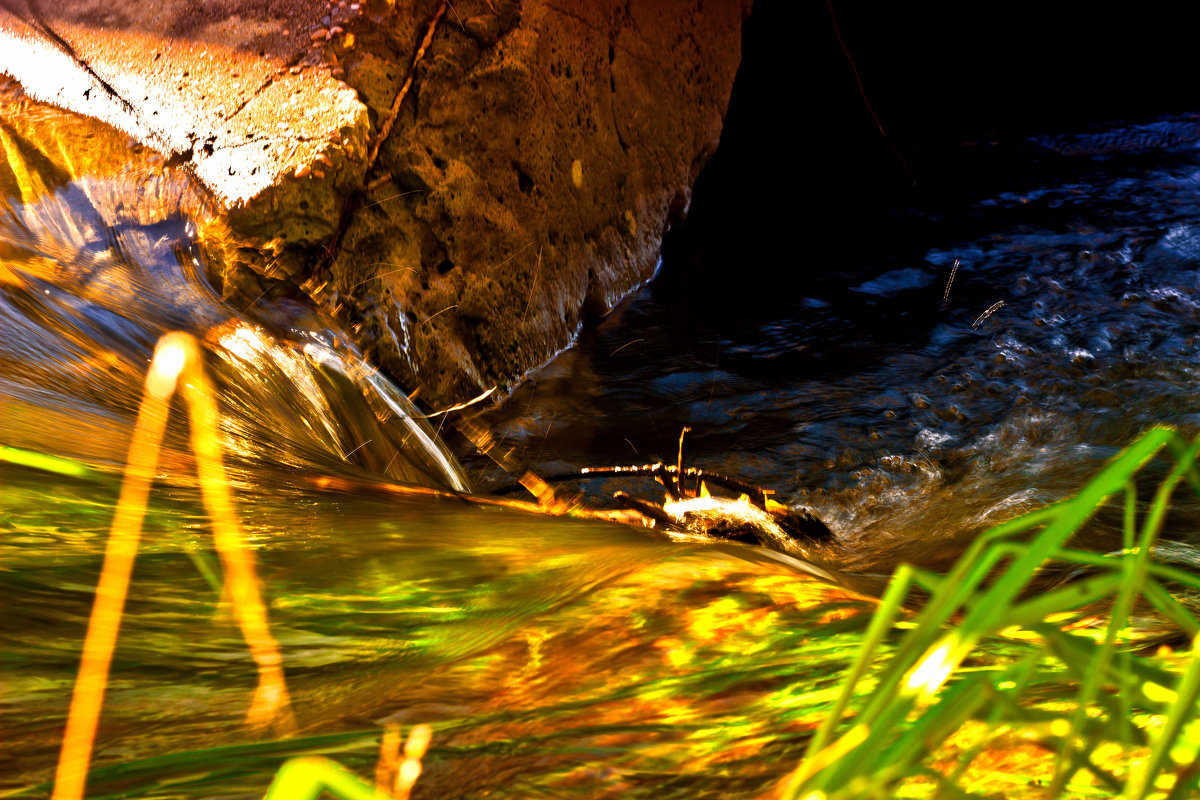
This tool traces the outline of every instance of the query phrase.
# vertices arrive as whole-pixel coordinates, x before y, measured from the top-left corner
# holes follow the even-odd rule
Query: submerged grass
[[[1200,622],[1167,588],[1200,588],[1200,577],[1152,559],[1176,487],[1185,480],[1200,495],[1200,478],[1195,463],[1200,441],[1188,443],[1170,428],[1155,428],[1131,445],[1071,499],[1002,524],[980,537],[945,577],[904,566],[897,571],[843,684],[841,695],[811,740],[802,763],[779,788],[779,796],[809,800],[912,797],[1109,797],[1177,799],[1194,796],[1200,774],[1200,722],[1195,704],[1200,693]],[[1124,548],[1104,555],[1071,550],[1066,543],[1114,495],[1124,499]],[[1133,654],[1149,645],[1149,633],[1133,616],[1154,609],[1192,639],[1190,652],[1179,655],[1162,646],[1155,658]],[[1134,475],[1163,449],[1173,456],[1174,466],[1140,514]],[[1028,593],[1033,580],[1050,560],[1078,564],[1077,578],[1039,594]],[[912,619],[900,619],[905,598],[917,586],[929,596]],[[896,643],[891,659],[880,660],[878,653],[890,636]],[[856,703],[865,683],[872,687],[867,698]]]
[[[1155,428],[1126,449],[1073,498],[1004,523],[981,536],[945,576],[902,565],[861,634],[857,651],[834,698],[803,691],[814,728],[802,761],[769,795],[808,800],[858,800],[862,798],[1061,798],[1121,797],[1127,800],[1179,800],[1197,795],[1200,775],[1200,621],[1178,598],[1200,589],[1200,576],[1154,558],[1175,490],[1185,481],[1200,495],[1200,474],[1195,466],[1200,440],[1189,444],[1170,428]],[[376,737],[361,731],[352,737],[357,744],[327,742],[316,749],[356,762],[360,777],[324,758],[295,758],[283,764],[267,797],[315,797],[323,790],[344,798],[401,796],[397,754],[376,766],[376,787],[364,780],[362,746]],[[1069,541],[1104,504],[1115,501],[1123,505],[1123,548],[1104,555],[1070,548]],[[1134,477],[1164,451],[1172,457],[1172,466],[1149,499],[1140,503]],[[186,753],[194,762],[232,766],[257,746]],[[1040,592],[1031,588],[1051,562],[1076,566],[1070,577]],[[816,639],[804,651],[819,662],[796,672],[798,686],[827,654]],[[917,612],[908,611],[905,601],[918,590],[924,598]],[[1165,645],[1164,632],[1173,641],[1192,641],[1179,653]],[[305,740],[294,740],[279,752],[304,750]],[[129,764],[102,770],[114,773],[138,768]]]

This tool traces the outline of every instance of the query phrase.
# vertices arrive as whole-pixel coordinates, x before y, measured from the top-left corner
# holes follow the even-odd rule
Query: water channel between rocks
[[[422,788],[430,796],[753,797],[789,771],[836,687],[871,603],[807,579],[796,562],[741,544],[678,544],[620,525],[548,518],[446,500],[395,499],[365,486],[380,479],[492,490],[512,481],[481,458],[468,456],[466,477],[402,393],[366,363],[334,323],[294,303],[232,308],[207,286],[184,179],[147,154],[51,115],[2,132],[11,176],[0,222],[0,444],[82,459],[97,470],[73,479],[3,463],[0,484],[0,789],[24,789],[49,779],[145,365],[158,334],[178,327],[205,335],[223,407],[234,491],[259,558],[300,721],[299,739],[260,743],[240,726],[254,673],[221,600],[181,426],[173,427],[104,715],[93,796],[258,797],[284,756],[323,752],[369,774],[382,718],[429,722],[436,733]],[[1066,496],[1147,426],[1167,422],[1192,435],[1200,426],[1196,388],[1200,344],[1200,121],[1178,118],[1004,145],[1042,165],[958,206],[899,210],[874,237],[897,234],[887,254],[864,263],[809,264],[803,244],[774,272],[807,276],[758,287],[687,286],[673,266],[607,318],[587,324],[576,345],[482,418],[520,462],[544,474],[672,458],[685,424],[687,462],[776,489],[779,501],[810,506],[837,534],[813,559],[851,573],[886,575],[902,559],[942,568],[985,527]],[[617,487],[658,500],[658,487],[607,480],[581,486],[599,504]],[[1109,548],[1113,529],[1103,514],[1084,535],[1091,547]],[[320,476],[346,479],[361,491],[317,491]],[[1183,508],[1166,535],[1188,540]],[[221,756],[189,757],[186,751],[219,747]]]

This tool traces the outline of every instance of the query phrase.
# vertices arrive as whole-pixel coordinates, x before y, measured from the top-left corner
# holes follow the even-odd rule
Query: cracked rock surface
[[[404,81],[441,0],[347,2],[211,0],[163,0],[150,13],[97,0],[6,0],[0,7],[0,68],[18,78],[32,96],[105,120],[190,166],[225,208],[222,221],[238,239],[216,271],[227,293],[257,291],[265,285],[298,287],[343,318],[383,367],[435,404],[458,402],[494,385],[506,390],[569,344],[587,313],[602,313],[653,273],[665,229],[687,212],[693,180],[716,147],[740,55],[740,32],[751,0],[557,0],[457,0],[440,19],[391,132],[368,171],[368,150]]]
[[[319,29],[331,11],[326,3],[298,0],[276,3],[249,3],[236,0],[162,0],[149,7],[109,3],[105,0],[6,0],[0,9],[0,68],[17,78],[32,97],[101,119],[186,164],[227,210],[230,225],[244,242],[242,262],[227,266],[234,272],[251,264],[262,273],[297,278],[303,269],[299,254],[331,235],[344,196],[361,182],[368,129],[367,112],[354,91],[334,77],[319,51],[311,49],[310,29]],[[325,161],[324,180],[300,183],[293,178],[296,171]]]

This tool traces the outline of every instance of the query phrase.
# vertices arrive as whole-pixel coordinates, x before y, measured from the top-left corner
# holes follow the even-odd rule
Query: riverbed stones
[[[232,230],[237,246],[225,246],[216,277],[228,293],[257,289],[266,277],[303,291],[342,317],[382,366],[433,403],[457,402],[496,385],[504,391],[569,344],[587,313],[603,313],[654,272],[664,230],[686,213],[694,179],[716,146],[740,54],[740,31],[750,0],[572,1],[458,0],[442,16],[376,164],[368,165],[369,148],[404,81],[441,0],[339,4],[310,0],[255,4],[232,0],[167,0],[145,15],[98,0],[45,0],[33,8],[13,0],[0,15],[0,64],[35,96],[105,120],[186,163],[224,206],[221,230]]]

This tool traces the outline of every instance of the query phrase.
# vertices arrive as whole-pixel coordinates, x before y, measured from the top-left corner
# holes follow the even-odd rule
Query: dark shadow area
[[[1135,120],[1194,111],[1198,102],[1182,83],[1193,70],[1191,27],[1175,7],[1105,7],[1092,4],[864,4],[760,0],[743,31],[743,57],[718,150],[699,178],[688,217],[669,235],[657,291],[671,293],[682,288],[723,305],[780,301],[810,283],[831,286],[863,275],[860,265],[925,240],[927,228],[939,223],[935,210],[1001,188],[1011,188],[1063,168],[1062,157],[1029,137],[1079,131],[1106,122]],[[894,221],[890,211],[930,207],[927,223],[909,213]],[[888,135],[882,135],[870,107]]]

